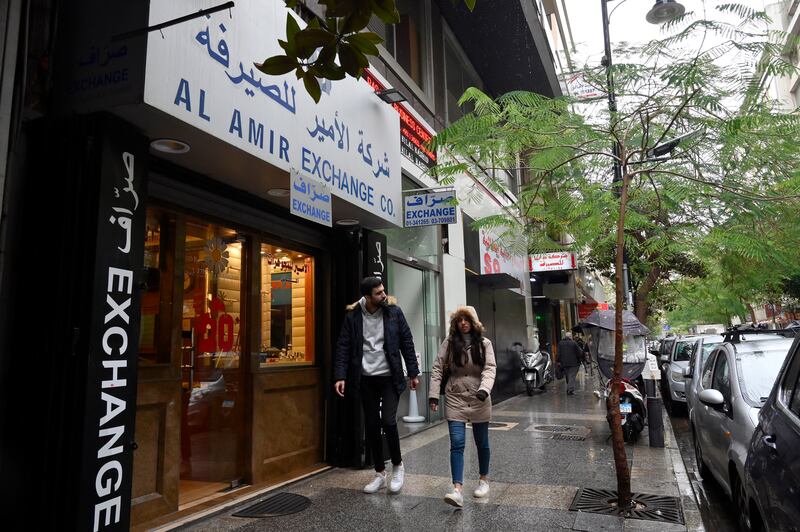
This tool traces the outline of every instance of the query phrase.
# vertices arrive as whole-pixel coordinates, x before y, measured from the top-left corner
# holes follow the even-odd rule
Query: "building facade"
[[[527,260],[500,249],[493,236],[471,228],[470,221],[505,210],[514,203],[519,177],[508,175],[508,193],[500,196],[481,186],[480,176],[463,176],[455,190],[479,189],[478,200],[461,202],[455,224],[403,227],[404,192],[438,187],[427,171],[437,162],[425,141],[465,112],[456,102],[466,88],[476,85],[493,94],[522,89],[555,97],[560,92],[539,3],[527,0],[479,3],[473,14],[447,0],[398,0],[400,25],[370,24],[386,41],[363,79],[323,84],[324,96],[316,105],[292,76],[264,77],[251,64],[278,53],[287,15],[303,24],[322,12],[313,0],[303,10],[288,12],[282,1],[239,0],[234,7],[215,11],[215,2],[153,0],[110,6],[97,0],[66,7],[55,1],[6,2],[2,95],[2,242],[0,252],[0,470],[5,481],[0,499],[17,513],[34,503],[53,509],[45,527],[103,530],[164,524],[215,504],[332,466],[363,466],[371,460],[363,445],[359,404],[331,394],[332,355],[345,306],[358,298],[358,281],[365,275],[380,275],[405,312],[413,333],[424,378],[416,400],[423,423],[400,423],[406,433],[438,419],[427,407],[427,376],[448,325],[448,313],[463,303],[475,306],[498,352],[499,375],[495,401],[517,393],[518,365],[509,348],[536,335]],[[408,100],[390,107],[374,94],[377,88],[398,88]],[[413,399],[406,391],[399,416],[407,414]]]

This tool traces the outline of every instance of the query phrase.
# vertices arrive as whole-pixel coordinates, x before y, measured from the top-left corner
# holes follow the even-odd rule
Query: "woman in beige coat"
[[[440,395],[444,394],[451,445],[450,456],[453,491],[445,495],[445,502],[458,507],[464,506],[462,493],[465,439],[465,424],[470,421],[478,453],[480,479],[473,496],[480,498],[488,495],[489,487],[487,478],[490,454],[488,431],[491,414],[491,402],[490,395],[496,375],[496,363],[492,343],[483,336],[484,329],[473,306],[458,307],[451,316],[449,333],[439,350],[437,358],[432,367],[429,398],[431,409],[437,411]]]

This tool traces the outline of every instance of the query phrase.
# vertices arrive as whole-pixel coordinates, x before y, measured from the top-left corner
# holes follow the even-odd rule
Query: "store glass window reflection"
[[[261,244],[261,297],[259,367],[294,365],[312,365],[314,361],[314,284],[314,258],[302,253],[271,244]]]

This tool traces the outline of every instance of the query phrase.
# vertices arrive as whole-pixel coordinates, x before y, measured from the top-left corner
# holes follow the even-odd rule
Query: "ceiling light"
[[[155,139],[150,142],[150,147],[155,150],[163,153],[174,154],[181,154],[189,152],[190,146],[185,142],[175,139],[164,138],[160,139]]]
[[[336,225],[343,226],[352,226],[359,225],[360,221],[353,219],[340,219],[335,222]]]
[[[652,24],[661,24],[667,22],[684,14],[685,8],[683,5],[675,0],[656,0],[655,4],[646,16],[646,20]]]
[[[393,88],[388,88],[390,89],[386,89],[375,91],[375,93],[380,99],[389,104],[399,103],[407,100],[405,96],[397,89]]]
[[[298,258],[302,258],[303,256],[302,254],[298,254],[297,257]]]
[[[279,253],[282,252],[282,249],[278,248],[279,249],[275,249],[275,252]]]
[[[266,191],[269,196],[276,197],[287,197],[291,194],[290,193],[289,189],[283,188],[273,188]]]

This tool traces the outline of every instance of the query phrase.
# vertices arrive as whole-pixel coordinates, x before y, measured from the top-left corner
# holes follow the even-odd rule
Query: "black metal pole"
[[[607,0],[600,0],[601,5],[604,40],[604,56],[601,64],[606,68],[608,103],[611,122],[615,119],[617,108],[612,67],[613,66],[609,26],[609,16],[607,6]],[[620,156],[622,152],[620,143],[615,139],[612,145],[612,152],[614,157],[613,166],[613,175],[612,185],[615,196],[619,198],[622,179],[622,167],[620,163]],[[627,302],[629,298],[629,282],[627,273],[627,257],[623,259],[624,277],[624,283],[623,287],[625,294],[625,301]]]

